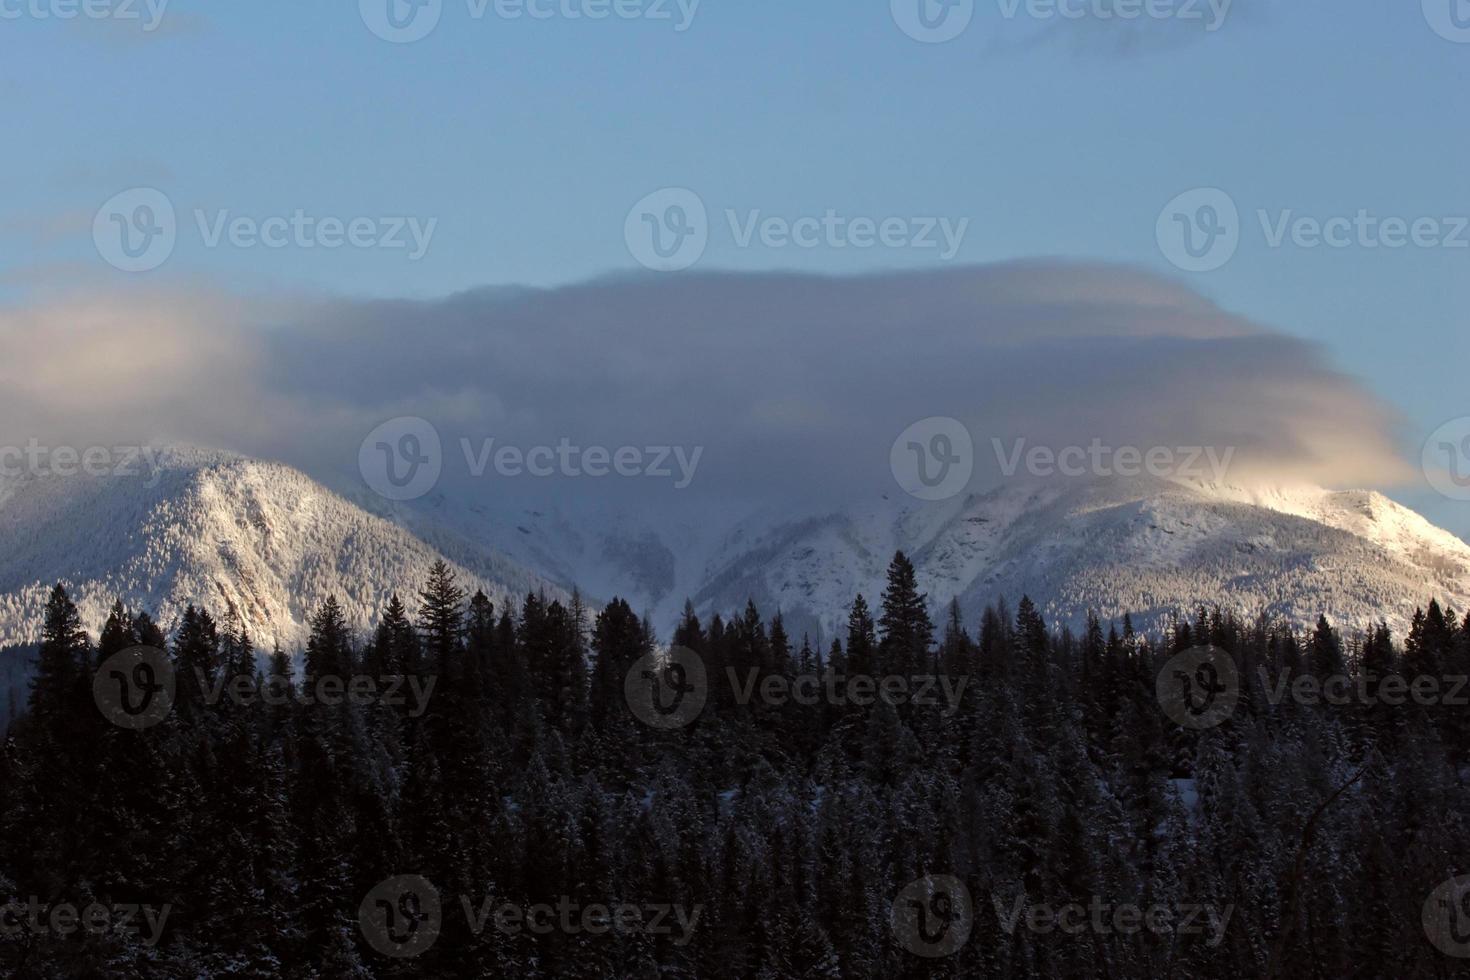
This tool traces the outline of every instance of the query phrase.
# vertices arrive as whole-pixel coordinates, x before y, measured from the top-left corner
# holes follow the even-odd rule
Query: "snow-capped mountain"
[[[174,448],[159,451],[155,466],[139,465],[137,475],[0,477],[0,646],[35,641],[47,593],[57,581],[66,583],[94,637],[116,597],[138,610],[150,611],[167,628],[191,601],[221,615],[233,605],[251,628],[258,645],[296,649],[304,643],[310,614],[327,595],[336,595],[354,629],[366,632],[394,591],[413,609],[414,594],[434,561],[443,556],[456,567],[463,587],[484,590],[498,604],[540,587],[560,596],[558,588],[513,562],[464,538],[430,544],[389,521],[369,514],[292,468],[216,452]]]
[[[902,548],[916,564],[920,585],[938,607],[957,596],[970,623],[987,602],[1030,594],[1051,622],[1078,625],[1092,609],[1106,620],[1131,612],[1139,627],[1157,627],[1201,602],[1309,625],[1322,612],[1344,629],[1366,628],[1382,616],[1402,635],[1414,610],[1434,596],[1463,610],[1470,602],[1470,545],[1378,493],[1302,487],[1260,490],[1159,480],[1016,484],[932,506],[888,498],[871,506],[776,527],[756,538],[712,577],[696,599],[699,605],[726,609],[750,596],[826,633],[844,628],[846,606],[859,591],[876,604],[891,554]]]
[[[358,488],[343,497],[290,467],[210,451],[174,449],[160,453],[157,471],[141,477],[21,477],[0,480],[0,646],[34,641],[46,593],[56,580],[69,584],[93,632],[115,597],[156,614],[167,627],[188,602],[240,610],[262,644],[301,645],[310,611],[329,593],[338,596],[355,628],[365,632],[395,590],[409,600],[433,561],[442,556],[455,565],[468,589],[482,588],[499,604],[540,588],[557,597],[577,586],[594,605],[615,595],[627,597],[666,635],[687,597],[703,613],[736,610],[751,598],[765,611],[782,610],[790,630],[825,640],[842,633],[852,596],[862,592],[876,607],[890,558],[900,548],[913,558],[937,619],[955,596],[971,624],[985,603],[1030,594],[1052,623],[1078,624],[1090,609],[1109,620],[1131,612],[1140,628],[1155,628],[1201,601],[1308,625],[1323,611],[1344,630],[1364,628],[1383,616],[1401,635],[1414,608],[1433,598],[1470,608],[1470,546],[1378,493],[1302,487],[1258,489],[1166,480],[1012,482],[992,491],[926,505],[894,491],[855,507],[799,513],[663,504],[643,512],[595,504],[516,506],[503,500],[432,495],[408,504],[390,504]]]
[[[769,513],[666,517],[663,528],[647,515],[537,507],[497,513],[491,505],[431,498],[395,512],[395,518],[426,534],[428,528],[479,541],[565,585],[577,584],[591,596],[623,595],[652,613],[659,629],[667,629],[688,597],[702,613],[738,609],[751,598],[764,610],[782,609],[790,629],[829,639],[842,633],[852,596],[861,593],[877,606],[889,561],[897,549],[911,556],[937,615],[956,596],[971,624],[987,602],[1030,594],[1053,623],[1079,624],[1091,609],[1107,620],[1131,612],[1140,628],[1157,628],[1201,601],[1308,625],[1324,612],[1344,629],[1366,628],[1382,616],[1401,636],[1414,609],[1434,597],[1463,609],[1470,605],[1470,545],[1378,493],[1299,486],[1260,489],[1168,480],[1019,482],[937,504],[917,502],[895,491],[853,508],[776,517]]]

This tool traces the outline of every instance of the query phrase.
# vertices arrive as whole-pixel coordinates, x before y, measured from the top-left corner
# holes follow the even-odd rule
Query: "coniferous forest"
[[[168,637],[145,611],[115,607],[99,637],[88,636],[64,587],[51,594],[30,692],[0,754],[0,972],[15,977],[925,978],[930,977],[1447,977],[1467,974],[1470,929],[1458,877],[1470,871],[1470,709],[1457,704],[1452,678],[1470,672],[1470,619],[1431,603],[1404,637],[1319,626],[1308,633],[1204,606],[1158,637],[1091,619],[1080,633],[1049,627],[1030,600],[992,605],[976,623],[931,612],[906,558],[895,556],[883,596],[854,599],[846,636],[818,649],[755,605],[701,621],[691,607],[666,635],[619,599],[598,610],[531,594],[512,609],[463,593],[445,565],[386,604],[371,636],[353,636],[334,600],[319,607],[305,651],[259,650],[233,611],[190,608]],[[1229,694],[1227,716],[1208,726],[1180,722],[1165,704],[1177,678],[1187,699]],[[1174,657],[1209,646],[1230,662],[1175,671]],[[1379,696],[1426,678],[1446,679],[1437,697]]]

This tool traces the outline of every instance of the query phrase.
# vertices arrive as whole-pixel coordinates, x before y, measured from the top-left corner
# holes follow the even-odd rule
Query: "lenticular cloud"
[[[250,301],[199,295],[101,299],[0,313],[0,407],[9,440],[185,441],[281,459],[313,472],[351,470],[362,436],[387,418],[412,414],[433,421],[451,448],[462,438],[517,444],[685,445],[706,447],[699,486],[734,494],[838,493],[888,480],[888,451],[893,438],[916,420],[941,415],[961,420],[982,448],[995,439],[1059,446],[1102,440],[1121,445],[1234,447],[1233,477],[1381,486],[1406,472],[1393,444],[1394,415],[1359,383],[1335,371],[1315,346],[1233,315],[1177,283],[1116,266],[1029,262],[840,278],[783,274],[687,274],[610,278],[549,290],[490,288],[432,301]],[[981,450],[976,487],[996,477],[995,461]]]

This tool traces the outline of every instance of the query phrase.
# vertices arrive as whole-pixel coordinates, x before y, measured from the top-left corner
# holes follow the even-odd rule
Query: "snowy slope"
[[[595,501],[572,509],[547,501],[528,506],[454,498],[435,493],[410,503],[391,503],[365,495],[356,499],[365,508],[399,524],[427,542],[472,541],[538,572],[568,590],[576,586],[593,602],[626,596],[639,610],[661,610],[693,593],[702,585],[697,555],[705,549],[700,523],[663,512],[655,522],[644,515],[597,505]]]
[[[920,583],[938,607],[957,596],[970,619],[997,597],[1033,596],[1051,621],[1078,624],[1091,608],[1107,619],[1132,612],[1139,626],[1157,627],[1202,599],[1307,625],[1323,612],[1344,629],[1365,628],[1381,615],[1402,634],[1415,607],[1435,596],[1463,609],[1470,605],[1470,546],[1376,492],[1333,492],[1314,487],[1253,489],[1161,481],[1013,483],[986,494],[930,505],[885,498],[868,507],[772,529],[746,554],[733,558],[699,595],[701,604],[726,609],[751,595],[828,634],[843,627],[845,606],[860,591],[875,605],[892,551],[903,548],[917,564]]]
[[[1079,624],[1090,608],[1111,619],[1131,611],[1140,627],[1157,628],[1203,599],[1309,626],[1322,611],[1347,630],[1365,627],[1382,615],[1401,635],[1414,609],[1435,596],[1463,609],[1470,605],[1470,546],[1378,493],[1303,487],[1243,487],[1160,480],[1059,481],[1009,483],[991,492],[926,505],[898,493],[879,494],[862,506],[803,513],[750,512],[730,507],[634,514],[609,508],[505,507],[503,514],[493,500],[464,501],[432,496],[384,513],[428,540],[470,538],[592,598],[625,595],[666,633],[688,597],[702,613],[736,610],[751,598],[764,610],[782,609],[790,629],[826,638],[842,632],[851,598],[861,591],[876,607],[892,553],[902,548],[914,561],[937,614],[955,596],[972,622],[985,603],[1030,594],[1053,622]]]
[[[441,554],[455,565],[465,588],[483,588],[497,603],[547,585],[544,579],[486,548],[458,538],[437,549],[390,522],[371,515],[291,468],[210,451],[173,449],[163,451],[157,476],[28,476],[0,479],[0,646],[34,641],[47,593],[57,580],[69,586],[94,637],[115,597],[155,615],[167,628],[191,601],[221,615],[233,604],[265,648],[278,639],[287,650],[302,645],[310,612],[328,595],[336,595],[354,628],[365,632],[395,590],[413,610],[413,594]]]
[[[695,504],[628,510],[595,501],[529,505],[432,495],[408,504],[389,504],[358,488],[347,500],[285,466],[197,450],[168,451],[156,486],[136,478],[0,479],[0,645],[32,641],[46,592],[58,579],[75,587],[89,628],[96,630],[114,596],[158,613],[167,625],[190,600],[220,612],[233,602],[265,643],[300,644],[309,611],[328,594],[338,595],[356,629],[366,630],[393,590],[410,595],[441,554],[456,565],[470,588],[484,588],[498,603],[541,587],[558,596],[578,586],[593,605],[614,595],[626,596],[666,636],[687,597],[703,612],[736,610],[751,598],[767,613],[781,608],[792,631],[827,639],[841,633],[852,597],[861,591],[876,607],[890,557],[900,548],[912,557],[936,613],[957,596],[969,620],[997,597],[1033,596],[1052,623],[1079,623],[1090,608],[1108,619],[1132,612],[1140,628],[1155,628],[1202,600],[1309,625],[1323,611],[1345,630],[1364,628],[1381,615],[1401,634],[1414,608],[1433,597],[1470,608],[1470,546],[1377,493],[1302,487],[1235,487],[1159,480],[1012,482],[988,493],[925,505],[896,492],[878,495],[862,506],[797,514]]]

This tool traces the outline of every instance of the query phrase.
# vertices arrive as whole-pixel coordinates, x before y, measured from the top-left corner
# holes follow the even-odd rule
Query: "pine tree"
[[[915,567],[901,551],[896,553],[889,566],[879,627],[882,639],[880,672],[891,675],[913,675],[935,672],[930,656],[934,629],[927,610],[927,596],[918,591]]]
[[[140,642],[132,616],[119,599],[114,602],[99,638],[97,656],[99,663],[115,654],[139,644]]]
[[[355,928],[354,886],[358,881],[353,865],[355,855],[347,843],[354,838],[354,788],[369,771],[354,706],[348,699],[331,697],[330,690],[352,673],[353,659],[350,635],[340,606],[333,596],[326,599],[312,618],[303,671],[302,702],[296,718],[296,768],[291,788],[293,832],[301,858],[295,892],[300,910],[300,926],[303,945],[335,969],[355,962],[355,950],[346,939]]]
[[[878,673],[876,629],[866,601],[860,593],[855,598],[850,608],[848,623],[848,632],[845,650],[846,669],[850,674],[872,676]]]
[[[1320,681],[1335,676],[1342,676],[1346,671],[1341,640],[1324,615],[1319,618],[1313,634],[1310,655],[1310,670]]]
[[[627,602],[616,598],[596,617],[592,637],[592,648],[596,656],[591,681],[590,711],[593,725],[601,732],[629,737],[632,723],[624,692],[625,679],[635,663],[650,651],[646,645],[642,625]]]
[[[72,715],[78,703],[77,693],[80,683],[90,688],[90,675],[87,670],[89,659],[89,644],[77,610],[63,586],[58,584],[53,589],[47,602],[35,677],[32,681],[28,706],[32,721],[42,726],[61,726],[66,718]]]
[[[210,692],[215,690],[222,668],[220,656],[220,640],[215,622],[207,612],[190,604],[186,609],[174,641],[174,659],[177,670],[177,687],[175,711],[183,723],[197,726],[204,722],[211,707],[205,702]]]
[[[450,676],[452,662],[459,652],[465,628],[462,606],[465,596],[465,591],[457,586],[455,573],[444,561],[439,560],[432,566],[427,583],[420,594],[419,626],[425,651],[436,671],[446,677]]]

